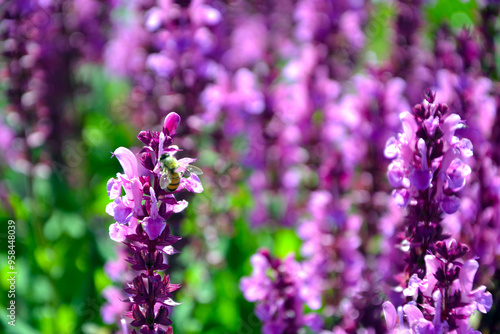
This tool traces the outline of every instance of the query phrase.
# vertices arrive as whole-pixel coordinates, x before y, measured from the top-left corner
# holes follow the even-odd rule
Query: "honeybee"
[[[162,170],[162,174],[160,178],[160,187],[163,189],[167,189],[171,192],[175,191],[179,186],[182,176],[188,177],[192,174],[198,175],[202,175],[203,171],[199,168],[195,166],[190,165],[186,162],[181,161],[184,159],[178,160],[173,156],[168,153],[164,153],[160,157],[159,161],[161,165]]]

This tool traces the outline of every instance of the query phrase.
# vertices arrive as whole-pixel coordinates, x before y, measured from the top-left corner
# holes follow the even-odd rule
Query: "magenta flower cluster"
[[[384,153],[387,158],[394,159],[389,166],[388,179],[391,185],[398,190],[393,191],[393,196],[397,204],[402,207],[406,207],[410,202],[412,206],[422,208],[422,214],[427,214],[439,215],[441,210],[448,214],[456,212],[460,204],[460,199],[454,194],[465,186],[466,178],[471,172],[471,168],[462,161],[464,159],[472,157],[472,142],[466,138],[459,139],[455,135],[455,131],[466,126],[459,115],[452,113],[445,104],[435,103],[435,96],[429,91],[426,98],[422,104],[415,106],[411,112],[403,112],[400,117],[404,132],[399,134],[398,138],[392,137],[388,140]],[[429,197],[433,197],[436,201],[430,202]],[[431,206],[439,203],[439,208]],[[427,220],[433,220],[429,216]]]
[[[145,145],[139,153],[139,158],[127,148],[121,147],[113,152],[122,166],[124,174],[119,173],[108,181],[107,188],[110,199],[115,200],[106,207],[106,212],[114,218],[116,222],[110,226],[109,233],[112,240],[126,244],[131,255],[126,258],[136,275],[124,290],[128,297],[125,302],[131,304],[131,311],[127,314],[132,320],[129,325],[138,328],[138,332],[145,334],[160,333],[171,333],[173,329],[169,326],[172,322],[169,317],[171,307],[178,305],[173,299],[172,292],[180,287],[176,284],[171,284],[168,275],[159,274],[169,267],[166,261],[167,256],[177,252],[172,245],[181,238],[171,234],[167,220],[175,213],[181,212],[189,204],[184,200],[178,202],[173,194],[184,190],[197,193],[203,192],[203,188],[199,179],[195,174],[181,178],[179,187],[173,192],[161,188],[159,181],[163,172],[159,158],[164,152],[174,156],[180,149],[172,143],[181,117],[175,113],[171,113],[166,116],[162,131],[142,131],[138,137]],[[183,158],[190,162],[196,159]]]
[[[397,189],[393,191],[393,198],[398,205],[404,207],[408,206],[408,213],[405,220],[405,236],[401,243],[401,249],[405,256],[405,269],[401,284],[404,296],[411,300],[397,310],[391,302],[385,302],[383,306],[388,328],[392,333],[450,333],[454,334],[479,333],[470,327],[469,320],[476,310],[485,313],[492,307],[492,296],[483,285],[473,290],[474,278],[479,266],[478,262],[470,257],[469,247],[453,239],[443,231],[442,221],[445,214],[454,214],[460,206],[460,200],[456,195],[464,186],[472,169],[461,160],[472,157],[472,143],[469,139],[455,137],[455,131],[465,126],[464,122],[444,104],[435,103],[435,94],[428,91],[422,104],[415,105],[411,112],[403,112],[400,117],[403,127],[403,133],[389,139],[385,149],[386,158],[395,158],[388,168],[388,178],[391,185]]]
[[[487,313],[492,305],[492,296],[483,285],[473,289],[474,278],[479,266],[477,261],[470,259],[465,261],[460,259],[470,251],[467,246],[459,243],[454,239],[450,239],[445,242],[440,240],[435,244],[434,255],[429,254],[425,256],[425,264],[426,276],[422,279],[415,273],[408,282],[408,287],[403,290],[404,295],[412,300],[397,310],[391,302],[385,302],[383,306],[388,329],[392,333],[426,333],[430,334],[441,333],[459,334],[476,333],[481,333],[472,329],[469,324],[470,317],[477,311]]]

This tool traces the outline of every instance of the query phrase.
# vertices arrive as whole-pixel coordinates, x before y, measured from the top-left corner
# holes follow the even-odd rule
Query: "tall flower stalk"
[[[126,259],[137,274],[124,291],[130,297],[124,302],[132,304],[132,311],[126,314],[132,321],[130,325],[137,328],[139,333],[172,333],[171,321],[169,317],[172,306],[178,305],[172,298],[172,292],[179,288],[179,284],[171,284],[168,275],[159,274],[169,267],[166,260],[167,256],[177,252],[172,245],[181,238],[171,234],[167,219],[186,208],[188,204],[185,200],[177,201],[174,194],[185,190],[197,193],[204,191],[199,178],[193,174],[188,177],[181,177],[178,188],[172,192],[160,186],[160,179],[165,172],[158,158],[164,154],[175,155],[180,149],[172,143],[181,117],[175,113],[170,113],[165,119],[162,131],[141,131],[138,137],[145,145],[139,153],[139,159],[128,148],[120,147],[112,153],[117,157],[124,170],[124,174],[118,173],[116,178],[110,178],[107,187],[109,197],[115,201],[107,205],[106,212],[115,218],[116,223],[110,226],[109,234],[112,240],[123,243],[129,248],[133,255]],[[195,160],[184,158],[177,161],[184,165]],[[176,170],[183,174],[183,167]],[[125,195],[121,197],[123,188]],[[134,328],[133,333],[137,333]]]
[[[477,310],[485,314],[492,306],[492,296],[483,285],[473,291],[474,277],[479,266],[469,253],[469,247],[449,238],[443,231],[442,221],[445,214],[453,214],[459,209],[460,199],[455,195],[465,186],[466,180],[472,169],[461,160],[472,157],[472,143],[466,138],[460,139],[454,135],[456,130],[465,126],[465,123],[444,104],[435,103],[435,94],[427,90],[424,102],[415,106],[411,112],[403,112],[400,117],[403,125],[403,133],[389,139],[385,151],[386,157],[394,159],[388,169],[389,182],[394,188],[393,197],[400,206],[409,208],[405,221],[405,235],[399,247],[407,254],[401,284],[408,303],[398,309],[398,313],[391,302],[383,303],[388,328],[391,333],[478,333],[469,327],[468,320]]]
[[[7,123],[15,130],[18,144],[12,145],[7,155],[7,161],[26,174],[48,169],[65,175],[67,171],[60,165],[64,162],[64,139],[71,138],[77,131],[77,118],[72,105],[79,88],[74,73],[82,64],[100,61],[107,37],[106,29],[112,5],[110,1],[78,1],[63,0],[59,1],[5,1],[0,8],[1,27],[0,32],[2,81],[7,82],[6,97],[9,105],[5,108]],[[42,147],[45,153],[37,154],[35,150]]]

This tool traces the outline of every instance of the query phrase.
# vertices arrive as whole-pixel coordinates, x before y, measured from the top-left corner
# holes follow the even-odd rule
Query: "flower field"
[[[1,332],[9,334],[161,334],[297,334],[422,334],[500,333],[500,6],[497,0],[6,0],[0,4],[0,223]]]

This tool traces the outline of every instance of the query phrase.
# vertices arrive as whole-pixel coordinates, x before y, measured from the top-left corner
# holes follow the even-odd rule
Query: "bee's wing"
[[[195,159],[187,158],[184,158],[177,160],[177,165],[178,165],[175,171],[180,173],[184,173],[191,162],[195,162],[197,160]]]
[[[162,174],[160,178],[160,186],[162,189],[166,189],[171,182],[171,176],[169,171],[167,170],[165,170]]]
[[[190,173],[198,175],[202,175],[203,173],[203,171],[199,168],[195,166],[189,165],[187,166],[186,167],[186,171],[190,172]]]

